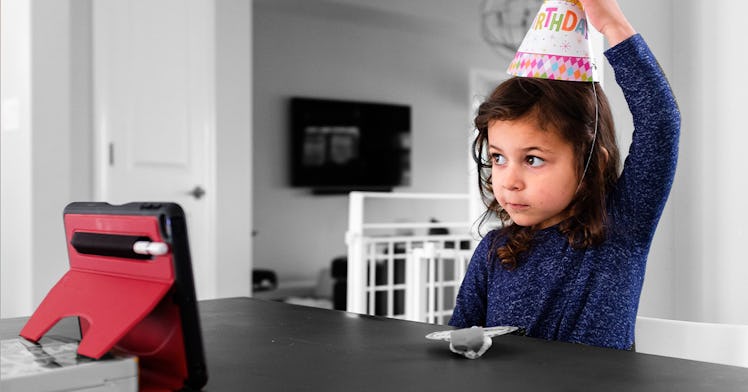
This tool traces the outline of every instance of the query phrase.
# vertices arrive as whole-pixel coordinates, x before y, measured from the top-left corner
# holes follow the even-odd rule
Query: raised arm
[[[583,4],[590,24],[603,33],[611,47],[605,54],[614,70],[616,79],[624,94],[633,118],[634,130],[628,156],[613,199],[620,221],[639,233],[638,239],[649,241],[668,197],[674,176],[677,159],[680,124],[680,113],[668,82],[654,55],[626,18],[615,0],[580,0]]]

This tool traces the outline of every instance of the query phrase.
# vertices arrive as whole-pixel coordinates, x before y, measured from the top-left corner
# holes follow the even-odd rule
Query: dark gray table
[[[478,360],[469,360],[451,353],[447,343],[425,339],[425,334],[446,328],[441,326],[313,308],[247,298],[233,298],[199,302],[209,375],[206,391],[236,391],[240,390],[325,391],[349,390],[354,391],[479,391],[488,390],[511,391],[748,391],[748,369],[565,343],[508,335],[493,338],[492,347]],[[7,319],[0,322],[0,335],[4,338],[16,336],[25,319]],[[68,322],[57,330],[74,330]]]

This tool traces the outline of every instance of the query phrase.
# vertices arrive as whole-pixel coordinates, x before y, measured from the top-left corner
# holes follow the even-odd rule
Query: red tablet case
[[[77,353],[92,358],[99,358],[113,348],[139,356],[140,390],[178,390],[186,387],[199,390],[206,384],[207,378],[187,236],[185,217],[181,207],[173,203],[132,203],[116,206],[105,203],[72,203],[65,208],[64,219],[70,265],[70,269],[50,291],[21,331],[20,336],[36,342],[63,317],[79,316],[82,339]],[[75,234],[90,235],[114,239],[135,238],[168,244],[168,253],[157,256],[132,256],[88,249],[84,250],[74,245]]]

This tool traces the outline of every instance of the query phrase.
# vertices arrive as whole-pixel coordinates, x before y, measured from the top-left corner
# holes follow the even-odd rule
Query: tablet
[[[73,202],[64,209],[64,221],[70,269],[50,291],[21,331],[21,336],[36,342],[62,317],[78,316],[81,332],[78,354],[97,359],[113,349],[138,357],[141,389],[153,387],[174,390],[186,388],[199,390],[207,383],[207,373],[192,271],[185,214],[181,207],[174,203],[143,202],[115,205],[99,202]]]

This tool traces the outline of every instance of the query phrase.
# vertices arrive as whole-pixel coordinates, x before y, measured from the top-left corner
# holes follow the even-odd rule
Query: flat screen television
[[[411,125],[411,109],[408,105],[374,102],[364,102],[315,98],[293,97],[290,101],[290,114],[291,184],[295,187],[307,187],[318,193],[343,193],[356,190],[371,191],[388,191],[397,186],[410,185]]]

